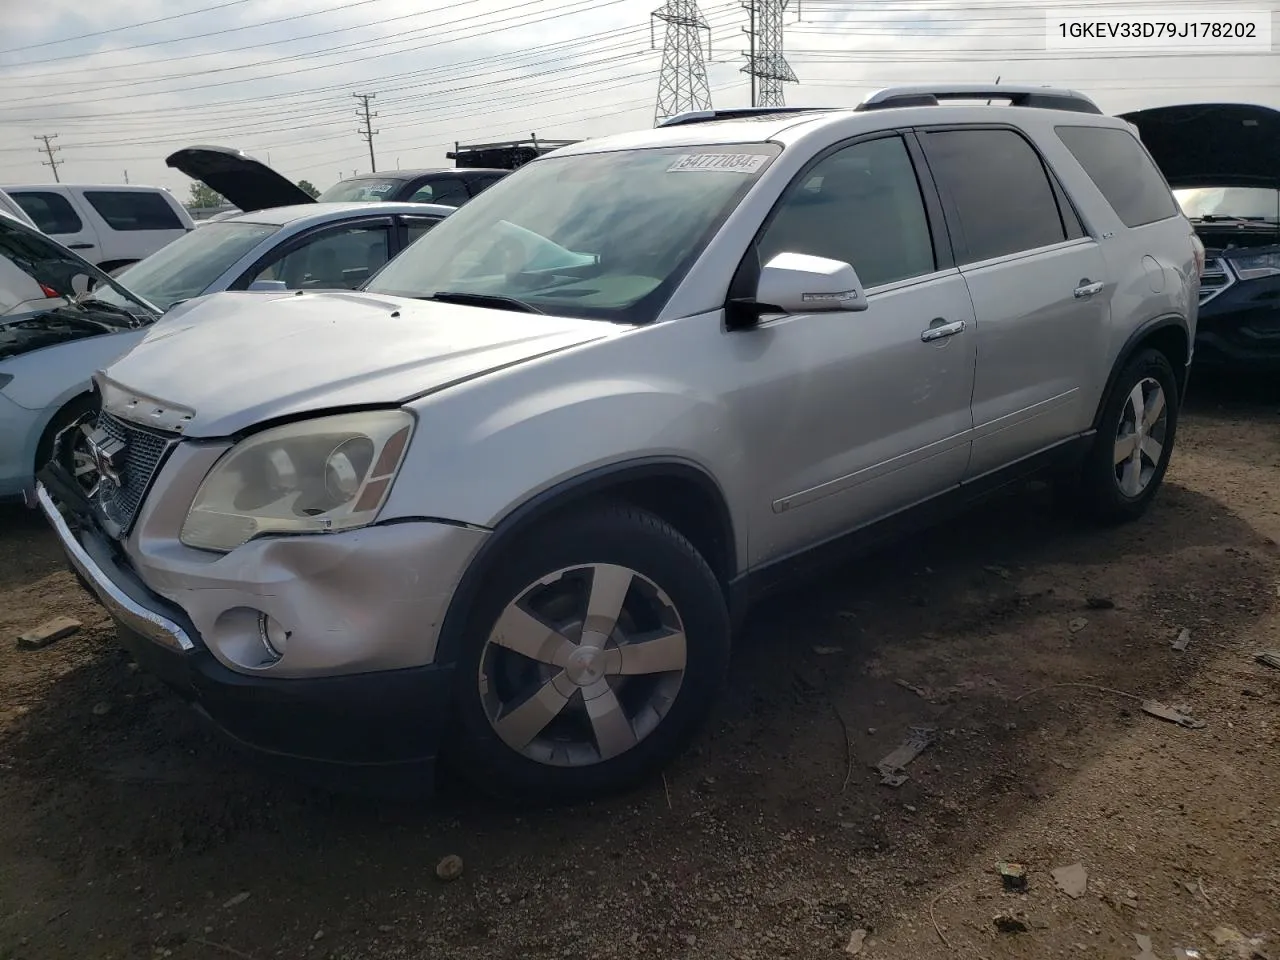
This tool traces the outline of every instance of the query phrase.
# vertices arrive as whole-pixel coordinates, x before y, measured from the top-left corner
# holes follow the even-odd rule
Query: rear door
[[[186,233],[189,228],[178,215],[169,197],[159,190],[117,190],[98,188],[86,188],[73,190],[81,208],[92,219],[101,244],[103,261],[115,266],[140,261]]]
[[[46,190],[32,189],[10,191],[9,195],[32,219],[42,232],[97,266],[105,259],[101,252],[98,235],[92,223],[78,212],[63,188]]]
[[[1114,286],[1097,240],[1087,235],[1060,185],[1031,141],[1018,130],[1001,125],[922,129],[917,132],[940,191],[957,260],[971,296],[976,318],[977,363],[973,396],[973,448],[967,478],[976,477],[1037,452],[1071,436],[1088,425],[1094,412],[1087,397],[1108,325],[1110,300]]]

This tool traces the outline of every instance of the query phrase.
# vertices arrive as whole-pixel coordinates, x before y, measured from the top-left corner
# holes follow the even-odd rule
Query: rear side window
[[[60,194],[43,192],[15,192],[10,194],[12,198],[32,219],[41,231],[49,235],[79,233],[83,228],[83,223],[67,199]]]
[[[1055,129],[1059,137],[1085,170],[1124,224],[1131,228],[1169,218],[1177,212],[1174,199],[1163,177],[1145,150],[1130,132],[1121,129],[1079,126],[1060,126]]]
[[[1007,129],[931,131],[923,136],[931,169],[943,192],[953,233],[962,238],[963,262],[976,262],[1060,243],[1068,237],[1052,184],[1037,151],[1019,134]]]
[[[158,193],[127,191],[85,191],[85,198],[112,229],[120,231],[181,230],[185,227],[165,198]]]

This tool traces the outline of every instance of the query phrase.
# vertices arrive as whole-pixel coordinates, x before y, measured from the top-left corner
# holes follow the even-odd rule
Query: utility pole
[[[125,170],[124,171],[124,182],[127,186],[129,183],[129,181],[127,169]]]
[[[750,106],[753,108],[757,106],[757,86],[755,65],[756,61],[756,0],[750,0],[744,5],[748,11],[749,17],[749,26],[744,32],[748,35],[749,41],[748,63],[749,67],[748,72],[750,79]]]
[[[52,170],[56,182],[60,182],[60,178],[58,174],[58,166],[64,161],[54,160],[54,154],[62,149],[52,145],[52,141],[57,138],[57,134],[51,135],[39,135],[32,138],[42,142],[43,146],[41,149],[48,157],[48,161],[42,161],[42,165],[49,166]]]
[[[372,129],[371,120],[379,114],[370,112],[370,101],[376,97],[376,93],[360,94],[352,94],[357,99],[361,101],[361,106],[357,108],[357,117],[363,119],[363,128],[357,131],[368,142],[371,167],[371,171],[376,173],[376,162],[373,144],[373,137],[381,131]]]

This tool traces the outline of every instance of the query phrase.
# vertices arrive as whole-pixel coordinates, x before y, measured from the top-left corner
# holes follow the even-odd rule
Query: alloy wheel
[[[1166,394],[1157,379],[1145,377],[1134,386],[1127,397],[1121,414],[1114,445],[1115,478],[1121,492],[1129,498],[1139,497],[1149,486],[1159,467],[1163,454],[1168,420]]]
[[[562,568],[525,587],[503,610],[490,632],[480,659],[478,682],[482,704],[494,732],[511,748],[533,761],[553,766],[581,767],[617,757],[654,732],[674,703],[685,675],[687,648],[683,621],[670,597],[652,581],[626,566],[599,563]]]

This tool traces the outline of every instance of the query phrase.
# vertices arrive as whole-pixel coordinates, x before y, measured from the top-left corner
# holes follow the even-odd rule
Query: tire
[[[1090,520],[1111,526],[1135,520],[1145,513],[1162,483],[1175,443],[1180,401],[1177,379],[1168,358],[1157,350],[1147,349],[1139,352],[1124,369],[1108,396],[1093,445],[1086,457],[1072,492],[1076,507]],[[1145,436],[1138,439],[1140,454],[1136,468],[1131,454],[1120,464],[1116,459],[1132,442],[1133,397],[1139,385],[1143,385],[1143,403],[1146,420],[1150,418],[1153,394],[1152,385],[1158,386],[1164,402],[1160,414],[1146,425]],[[1153,440],[1159,446],[1158,456],[1148,442]]]
[[[33,473],[37,473],[48,463],[52,456],[54,442],[57,434],[81,417],[97,409],[97,403],[93,395],[81,395],[68,402],[52,418],[38,444]],[[78,473],[74,454],[64,458],[63,466],[81,481],[82,486],[88,491],[96,484],[96,474],[92,476],[84,473]]]
[[[706,561],[685,537],[659,517],[627,505],[603,505],[544,524],[516,541],[477,596],[456,665],[452,724],[443,756],[447,763],[484,792],[504,800],[543,803],[577,802],[621,791],[648,780],[684,750],[700,728],[727,679],[730,650],[730,622],[721,586]],[[623,598],[614,632],[601,642],[594,632],[581,644],[588,600],[608,595]],[[536,611],[539,619],[527,633],[518,628],[531,624],[520,611]],[[683,671],[669,670],[683,657]]]

